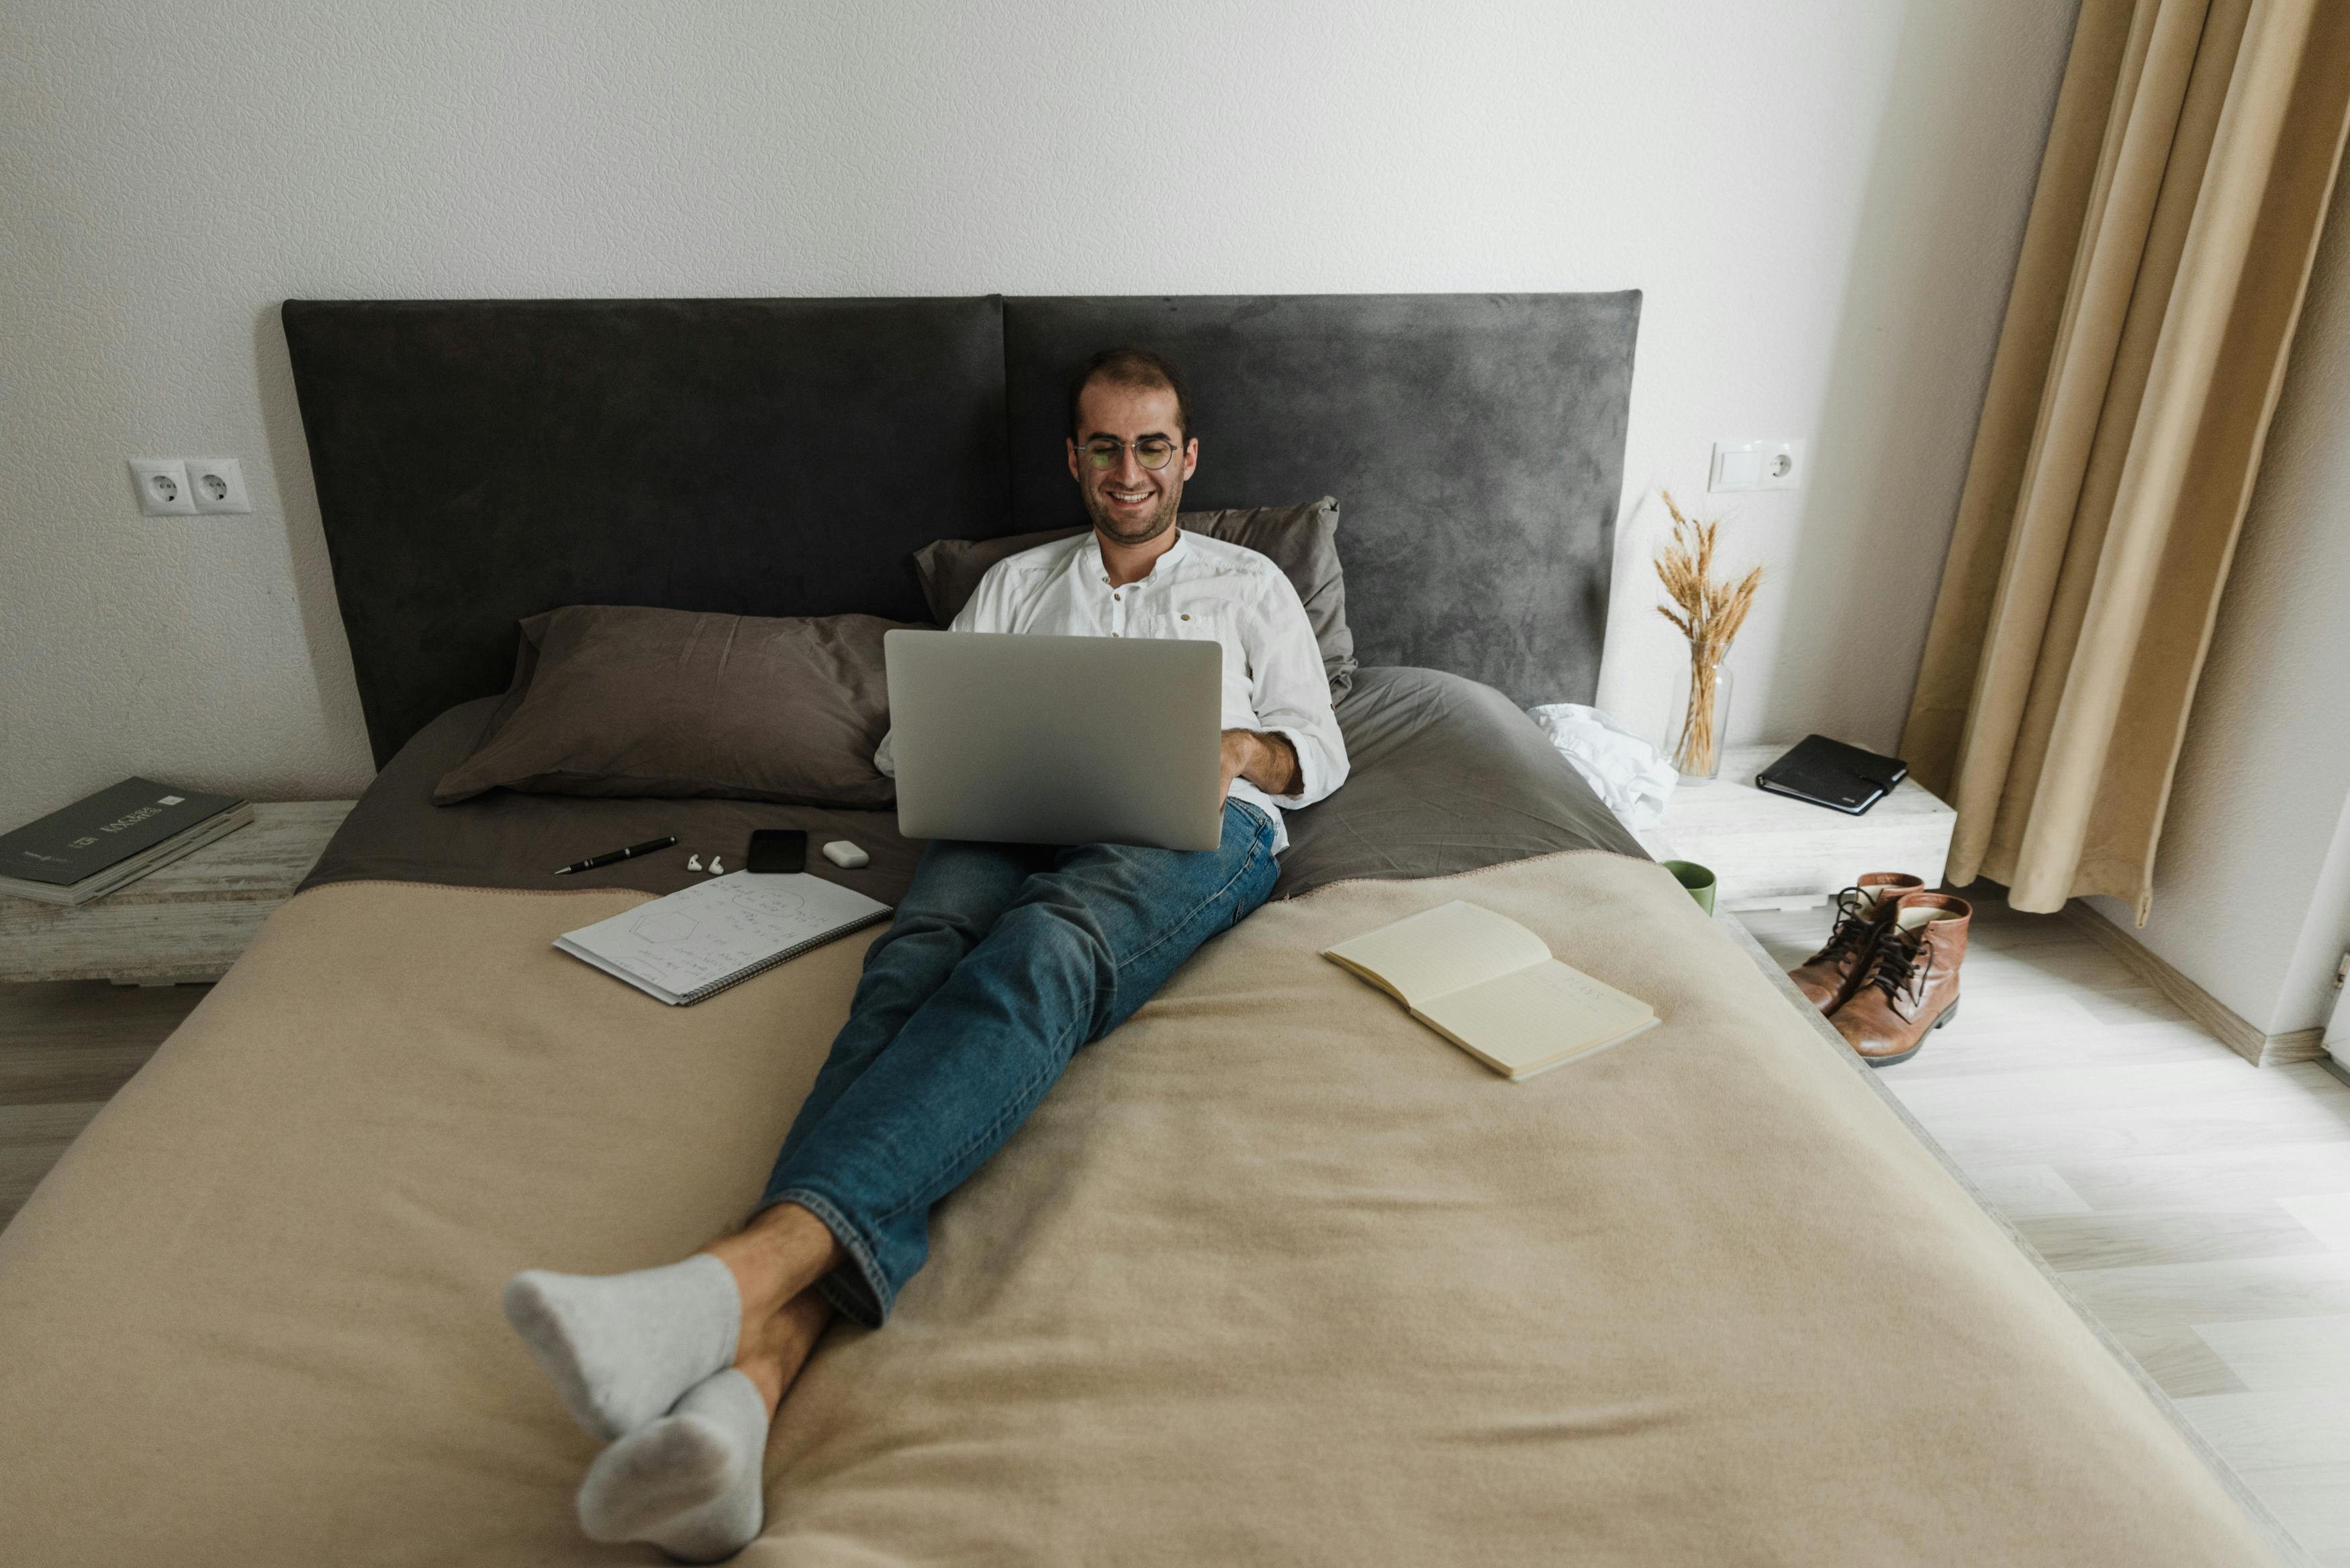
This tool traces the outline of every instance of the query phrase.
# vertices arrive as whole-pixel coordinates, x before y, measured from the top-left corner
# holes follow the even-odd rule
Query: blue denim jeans
[[[790,1200],[812,1211],[834,1232],[849,1261],[818,1285],[838,1309],[868,1326],[885,1321],[899,1292],[926,1259],[929,1211],[1008,1138],[1062,1074],[1077,1046],[1099,1038],[1139,1009],[1206,939],[1234,925],[1266,898],[1276,878],[1274,825],[1254,805],[1227,800],[1219,849],[1194,853],[1113,845],[1053,847],[939,841],[930,844],[888,932],[869,949],[849,1014],[782,1147],[758,1209]]]

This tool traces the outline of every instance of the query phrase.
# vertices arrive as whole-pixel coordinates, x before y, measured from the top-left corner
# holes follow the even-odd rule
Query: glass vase
[[[1669,711],[1670,718],[1667,752],[1684,785],[1702,784],[1717,778],[1720,773],[1734,684],[1733,673],[1719,660],[1709,662],[1694,655],[1678,670]]]

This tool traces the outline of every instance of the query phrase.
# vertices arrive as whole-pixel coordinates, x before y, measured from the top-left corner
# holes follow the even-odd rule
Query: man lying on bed
[[[578,1496],[582,1527],[596,1540],[644,1540],[692,1561],[723,1558],[762,1528],[762,1452],[777,1406],[836,1310],[877,1327],[926,1255],[929,1210],[984,1161],[1034,1109],[1079,1044],[1101,1037],[1141,1005],[1206,938],[1238,922],[1268,896],[1285,842],[1282,809],[1317,802],[1344,782],[1348,765],[1314,636],[1295,588],[1267,557],[1176,528],[1182,486],[1197,467],[1198,446],[1180,379],[1157,356],[1127,348],[1096,355],[1073,387],[1068,458],[1095,531],[1011,557],[993,568],[954,625],[959,631],[1171,636],[1207,625],[1224,644],[1226,671],[1222,760],[1226,796],[1221,847],[1194,853],[1100,844],[1067,848],[932,842],[888,932],[870,948],[847,1022],[785,1142],[760,1203],[744,1229],[671,1266],[600,1278],[525,1272],[506,1285],[504,1309],[584,1427],[611,1442],[590,1467]]]

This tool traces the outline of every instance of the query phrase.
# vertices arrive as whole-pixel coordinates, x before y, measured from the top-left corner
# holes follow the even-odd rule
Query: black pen
[[[553,874],[561,875],[586,871],[620,861],[632,857],[673,846],[678,841],[673,834],[586,859],[573,865],[560,868]]]

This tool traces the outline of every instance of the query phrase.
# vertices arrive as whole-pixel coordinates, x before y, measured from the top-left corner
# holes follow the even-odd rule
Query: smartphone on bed
[[[804,830],[756,830],[752,834],[744,868],[753,873],[797,873],[805,870],[807,836]]]

